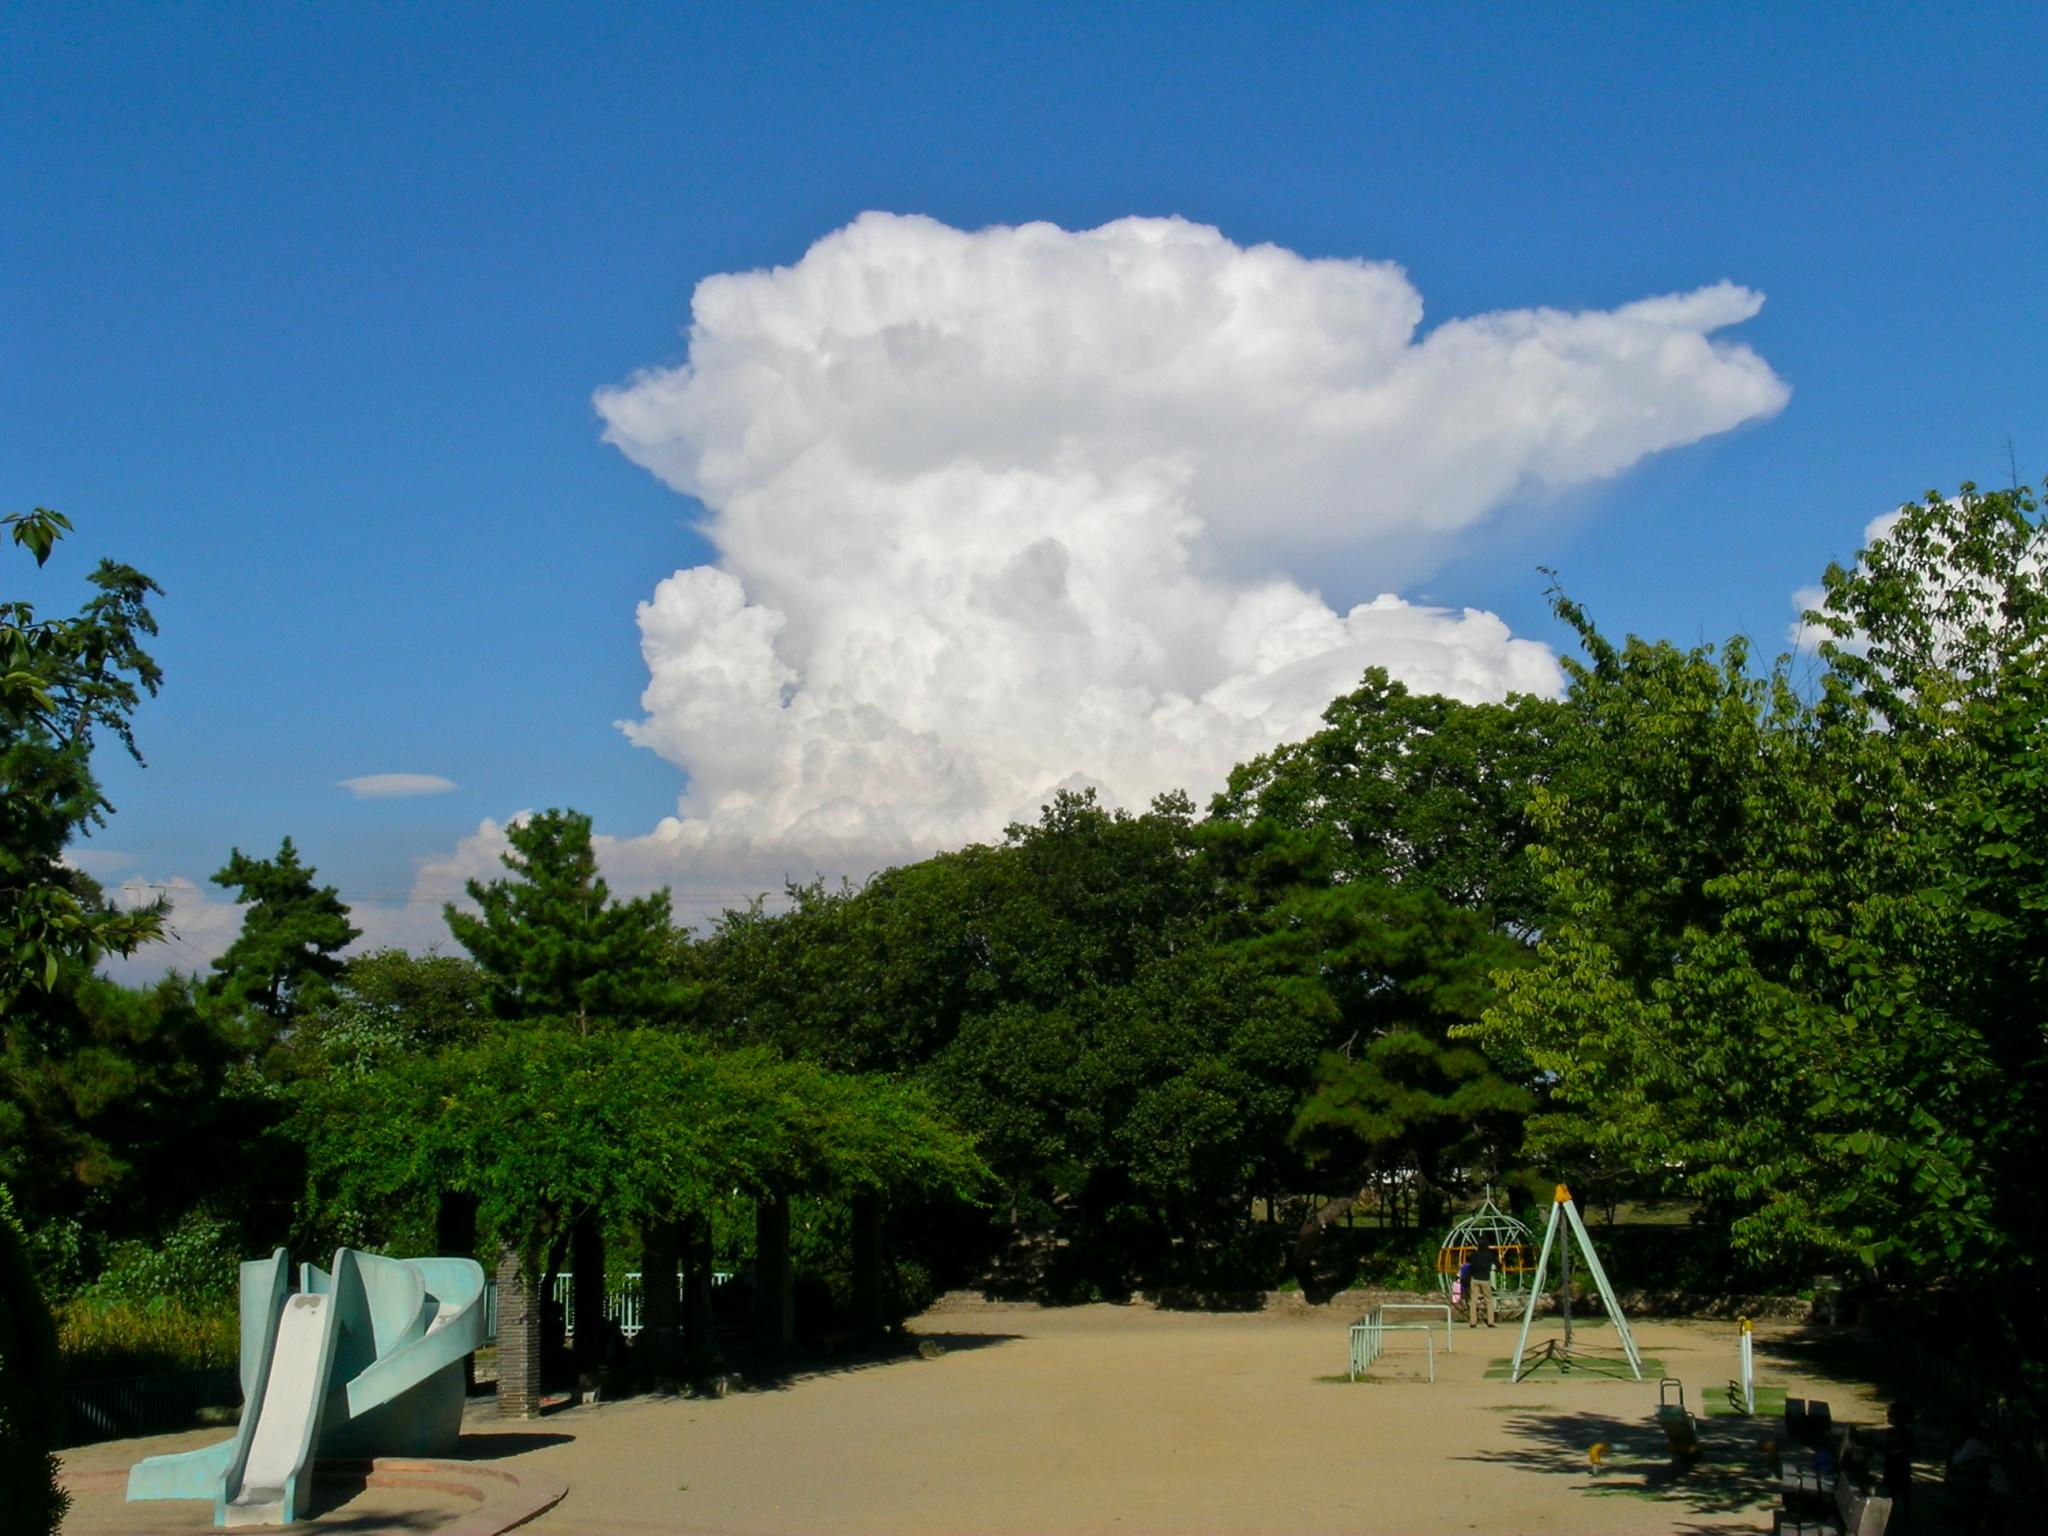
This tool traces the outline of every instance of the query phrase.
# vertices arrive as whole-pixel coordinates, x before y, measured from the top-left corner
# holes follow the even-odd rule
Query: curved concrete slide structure
[[[288,1523],[301,1513],[314,1457],[443,1456],[456,1448],[464,1397],[463,1360],[483,1342],[483,1270],[466,1259],[395,1260],[343,1248],[328,1272],[306,1264],[294,1290],[286,1252],[242,1266],[240,1294],[244,1415],[233,1439],[198,1451],[147,1459],[130,1470],[128,1499],[183,1498],[213,1500],[217,1526]]]

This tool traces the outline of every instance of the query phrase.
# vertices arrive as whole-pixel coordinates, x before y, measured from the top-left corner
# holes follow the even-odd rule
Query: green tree
[[[72,619],[39,619],[32,604],[19,600],[0,601],[0,1015],[13,1016],[27,991],[53,989],[67,960],[90,964],[106,953],[128,953],[160,932],[161,906],[121,912],[105,905],[61,863],[64,850],[77,835],[103,823],[112,809],[89,767],[96,732],[109,729],[140,763],[129,722],[144,693],[155,694],[162,674],[141,643],[157,629],[146,600],[161,589],[131,567],[103,560],[88,578],[96,593]],[[71,524],[61,514],[41,508],[1,519],[14,546],[28,550],[40,568]]]
[[[1412,693],[1380,667],[1369,668],[1357,689],[1331,702],[1320,730],[1236,767],[1210,809],[1216,821],[1328,834],[1332,880],[1422,887],[1455,906],[1483,912],[1503,926],[1530,928],[1538,921],[1540,885],[1523,854],[1534,833],[1528,812],[1535,794],[1567,765],[1571,716],[1557,701],[1517,695],[1500,704],[1469,704],[1441,695]]]
[[[0,1183],[0,1497],[9,1513],[10,1525],[27,1536],[54,1536],[71,1502],[57,1481],[57,1462],[50,1443],[58,1378],[57,1342],[50,1314],[38,1289],[7,1187]]]
[[[491,1024],[485,978],[474,962],[460,956],[414,955],[402,949],[388,948],[345,960],[329,994],[299,1022],[280,1067],[289,1077],[362,1076],[379,1068],[433,1056],[442,1050],[475,1042]]]
[[[1581,1142],[1640,1169],[1664,1169],[1727,1211],[1739,1252],[1763,1261],[1819,1250],[1861,1261],[1875,1282],[2002,1296],[2001,1306],[1971,1313],[2002,1333],[1979,1357],[1992,1370],[2040,1360],[2041,1268],[2030,1216],[2044,1149],[2040,1106],[2048,1068],[2039,985],[2047,946],[2041,748],[2048,739],[2048,599],[2043,590],[2044,533],[2031,494],[1962,492],[1906,508],[1851,568],[1831,568],[1812,624],[1826,633],[1817,688],[1799,693],[1785,662],[1759,676],[1739,643],[1714,651],[1605,641],[1568,602],[1559,610],[1582,630],[1589,661],[1574,668],[1571,704],[1593,735],[1600,772],[1537,805],[1553,912],[1534,966],[1508,976],[1479,1037],[1526,1053],[1554,1081],[1554,1112],[1535,1124],[1538,1137]]]
[[[450,904],[443,911],[450,930],[485,973],[492,1012],[508,1021],[549,1020],[568,1023],[583,1033],[600,1026],[673,1025],[692,1008],[697,992],[673,964],[668,890],[640,898],[615,902],[597,870],[589,817],[572,811],[548,810],[507,828],[510,849],[501,858],[512,877],[465,887],[480,913],[471,915]]]
[[[313,867],[302,864],[290,836],[285,836],[274,859],[255,859],[233,848],[228,862],[210,879],[234,892],[237,901],[246,905],[238,938],[213,962],[209,990],[232,1008],[252,1010],[275,1029],[328,996],[344,965],[338,954],[360,935],[333,886],[316,886]]]
[[[73,965],[52,994],[36,999],[36,1029],[0,1030],[0,1178],[11,1184],[34,1223],[80,1221],[91,1238],[146,1237],[217,1188],[231,1148],[250,1128],[229,1078],[238,1054],[187,978],[169,977],[139,990],[122,987]]]

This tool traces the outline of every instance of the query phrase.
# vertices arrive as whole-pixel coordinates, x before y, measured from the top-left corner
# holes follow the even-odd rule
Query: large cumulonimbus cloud
[[[608,442],[702,505],[718,563],[675,572],[638,613],[650,681],[627,735],[688,773],[678,815],[643,842],[642,855],[735,869],[859,868],[992,834],[1062,784],[1092,783],[1126,804],[1171,787],[1212,791],[1232,763],[1313,728],[1324,705],[1377,663],[1415,687],[1476,699],[1557,687],[1553,656],[1486,613],[1411,605],[1390,594],[1336,607],[1304,580],[1323,570],[1370,573],[1361,597],[1410,583],[1492,517],[1778,410],[1788,389],[1753,351],[1714,334],[1757,313],[1760,296],[1726,283],[1599,312],[1515,311],[1451,321],[1420,335],[1421,296],[1397,266],[1235,245],[1212,227],[1139,217],[1076,233],[1042,223],[964,232],[924,218],[869,214],[819,241],[792,267],[707,278],[695,292],[686,359],[597,394]]]

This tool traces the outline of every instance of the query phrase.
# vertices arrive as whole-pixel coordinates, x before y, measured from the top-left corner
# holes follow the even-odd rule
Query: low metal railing
[[[231,1366],[66,1384],[57,1391],[57,1448],[190,1428],[202,1408],[238,1407],[242,1399],[238,1367]]]
[[[1401,1332],[1421,1332],[1428,1347],[1428,1378],[1431,1383],[1435,1382],[1433,1328],[1427,1323],[1387,1323],[1380,1315],[1380,1309],[1376,1307],[1366,1320],[1350,1326],[1350,1379],[1354,1381],[1386,1353],[1386,1335]]]

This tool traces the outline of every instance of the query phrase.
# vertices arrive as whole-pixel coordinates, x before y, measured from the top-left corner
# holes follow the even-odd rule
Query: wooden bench
[[[1781,1501],[1773,1526],[1779,1536],[1831,1536],[1838,1530],[1845,1536],[1884,1536],[1892,1511],[1892,1498],[1876,1493],[1870,1479],[1871,1444],[1852,1427],[1836,1431],[1819,1430],[1819,1438],[1832,1442],[1834,1469],[1832,1477],[1818,1465],[1801,1467],[1788,1458],[1781,1463],[1779,1482]],[[1788,1438],[1812,1443],[1820,1426],[1832,1426],[1827,1404],[1788,1399],[1786,1414]]]

